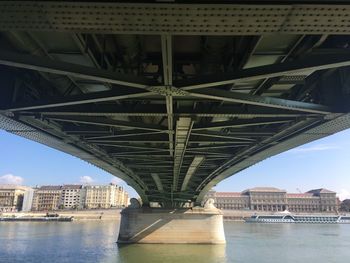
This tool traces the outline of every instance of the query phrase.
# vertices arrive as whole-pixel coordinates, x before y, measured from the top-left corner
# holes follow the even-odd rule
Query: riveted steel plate
[[[350,6],[342,5],[237,5],[169,4],[141,4],[78,2],[63,2],[5,1],[0,3],[0,29],[5,30],[25,30],[105,33],[144,34],[206,35],[259,35],[280,33],[289,34],[343,34],[350,33],[349,21]]]

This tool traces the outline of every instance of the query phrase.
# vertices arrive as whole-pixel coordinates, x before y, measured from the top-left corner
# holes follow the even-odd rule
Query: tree
[[[350,199],[346,199],[342,201],[340,205],[340,211],[349,212],[350,212]]]

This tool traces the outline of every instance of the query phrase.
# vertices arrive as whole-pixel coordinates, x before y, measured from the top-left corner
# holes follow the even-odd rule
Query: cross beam
[[[85,104],[106,102],[140,97],[152,95],[155,93],[133,88],[127,88],[121,87],[114,90],[90,93],[79,95],[63,97],[61,96],[47,99],[39,100],[34,102],[26,103],[15,103],[5,108],[0,109],[6,111],[29,111],[46,109],[50,108],[54,108],[59,112],[65,112],[65,116],[70,114],[64,111],[69,106],[75,106]],[[64,109],[58,110],[57,107],[64,107]],[[90,116],[99,114],[90,114],[84,114]],[[50,114],[50,111],[47,111],[47,114]],[[41,111],[36,111],[39,113]]]
[[[326,114],[332,113],[336,109],[331,109],[330,107],[322,105],[311,103],[289,100],[271,97],[260,96],[235,92],[226,91],[215,89],[205,88],[191,93],[191,95],[196,97],[205,98],[222,101],[238,103],[244,103],[242,104],[261,106],[271,108],[275,108],[289,110],[298,111],[307,113]]]
[[[161,38],[162,61],[163,71],[163,82],[164,86],[169,87],[171,87],[173,83],[173,62],[172,55],[173,57],[172,50],[172,37],[169,35],[162,35]],[[173,119],[173,99],[172,95],[166,95],[166,106],[168,126],[168,130],[173,131],[174,129],[173,124],[174,120]],[[173,139],[173,133],[169,133],[169,152],[172,157],[173,155],[174,144]]]
[[[80,78],[102,82],[131,87],[143,89],[147,89],[149,86],[153,86],[159,84],[151,80],[141,76],[119,74],[119,73],[75,64],[54,60],[40,56],[29,55],[13,53],[7,51],[5,52],[0,52],[0,64],[14,67],[27,69],[50,73],[61,75],[65,75]]]
[[[178,181],[181,168],[186,150],[187,145],[190,135],[193,124],[193,122],[191,118],[187,118],[183,117],[185,118],[178,118],[180,119],[176,122],[175,143],[174,161],[173,176],[173,191],[177,191],[178,187]]]
[[[114,101],[116,98],[109,97],[122,95],[119,89],[115,91],[99,92],[91,93],[83,95],[66,97],[62,103],[69,101],[73,101],[73,107],[63,103],[62,107],[55,107],[52,99],[46,101],[41,103],[36,103],[24,105],[13,105],[8,110],[17,111],[21,111],[21,114],[36,114],[47,115],[100,116],[133,116],[146,117],[150,116],[157,117],[165,117],[168,115],[163,104],[133,105],[134,106],[111,104],[87,105],[83,105],[84,100],[81,98],[91,96],[92,102],[101,102]],[[310,113],[296,112],[292,110],[287,110],[251,105],[247,105],[244,109],[239,105],[228,105],[223,105],[218,108],[210,109],[206,106],[197,105],[195,109],[187,107],[180,107],[173,110],[173,115],[180,117],[234,117],[244,119],[263,117],[268,118],[278,118],[308,117],[317,116],[320,114]],[[138,91],[138,93],[131,95],[130,98],[135,95],[135,98],[148,95],[153,95],[152,92],[146,92]],[[32,107],[32,109],[25,109],[24,107]],[[62,100],[61,96],[55,100]]]
[[[159,125],[150,124],[135,122],[120,121],[118,120],[107,119],[91,117],[64,117],[62,116],[58,117],[54,116],[50,116],[49,119],[63,122],[78,123],[91,125],[104,126],[116,127],[125,128],[137,129],[155,131],[164,131],[167,129],[163,126]]]
[[[324,54],[320,55],[310,55],[300,59],[286,62],[251,68],[239,70],[233,73],[222,73],[219,75],[215,74],[211,75],[205,75],[182,81],[175,82],[174,85],[182,89],[187,91],[204,88],[226,85],[232,84],[238,82],[257,80],[299,73],[305,71],[314,71],[341,67],[350,65],[350,54]]]

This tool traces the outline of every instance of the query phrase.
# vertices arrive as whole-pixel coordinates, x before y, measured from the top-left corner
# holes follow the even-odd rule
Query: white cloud
[[[122,180],[116,177],[114,177],[111,179],[111,183],[118,185],[119,184],[123,181]]]
[[[338,197],[341,201],[345,199],[350,199],[350,191],[349,191],[345,189],[341,189],[339,193],[337,195]]]
[[[95,181],[94,180],[92,177],[88,176],[83,176],[81,177],[80,178],[80,183],[85,184],[91,184]]]
[[[22,184],[24,180],[23,178],[19,176],[15,176],[11,174],[6,174],[2,176],[0,176],[0,184],[7,184],[16,185],[20,185]]]
[[[333,150],[341,148],[338,146],[333,145],[329,144],[320,144],[316,145],[307,147],[300,147],[290,150],[290,152],[295,153],[300,153],[315,152],[320,151]]]

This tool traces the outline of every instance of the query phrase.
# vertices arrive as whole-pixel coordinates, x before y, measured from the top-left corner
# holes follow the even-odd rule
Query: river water
[[[112,263],[156,263],[165,262],[184,263],[188,262],[209,263],[268,263],[286,263],[291,262],[295,263],[314,262],[320,263],[341,262],[350,262],[350,225],[306,224],[249,224],[234,222],[224,222],[227,245],[132,245],[118,246],[116,242],[118,229],[118,222],[108,221],[89,222],[0,222],[0,262],[8,263],[13,262],[38,263],[45,262],[54,263],[58,262],[87,263],[91,262]]]

